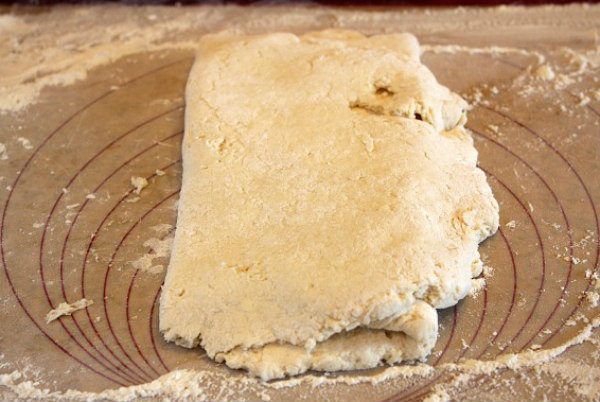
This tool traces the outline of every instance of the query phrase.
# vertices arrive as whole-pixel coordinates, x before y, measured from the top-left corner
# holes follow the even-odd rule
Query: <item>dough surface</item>
[[[165,339],[189,348],[201,345],[210,357],[233,368],[244,368],[266,380],[313,370],[350,370],[425,358],[436,343],[438,329],[436,309],[452,306],[469,293],[472,278],[482,272],[477,245],[498,228],[498,206],[482,171],[476,167],[477,153],[464,127],[467,103],[444,87],[419,60],[419,44],[411,34],[397,34],[366,37],[356,32],[333,30],[297,36],[285,32],[258,36],[210,35],[203,38],[187,84],[182,186],[174,244],[160,303],[160,327]]]

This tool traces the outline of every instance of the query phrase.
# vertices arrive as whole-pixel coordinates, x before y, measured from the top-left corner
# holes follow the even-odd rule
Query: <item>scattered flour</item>
[[[494,270],[491,266],[485,265],[484,264],[482,271],[483,277],[486,279],[492,278]]]
[[[538,367],[550,361],[565,351],[569,347],[580,344],[589,339],[592,335],[592,331],[600,325],[600,317],[597,317],[587,324],[578,334],[562,345],[552,348],[541,350],[528,350],[521,353],[500,355],[493,360],[485,361],[469,359],[459,363],[453,363],[442,365],[441,368],[457,373],[449,382],[438,384],[432,388],[431,395],[449,393],[460,388],[481,375],[493,376],[501,370],[509,369],[516,371],[526,368],[533,367]]]
[[[109,29],[100,24],[80,24],[78,30],[62,37],[50,34],[45,29],[61,31],[60,23],[57,18],[58,27],[50,23],[43,26],[33,23],[27,23],[18,17],[10,16],[10,23],[4,18],[0,20],[0,55],[7,51],[0,69],[0,111],[19,111],[36,102],[41,90],[48,86],[62,86],[72,84],[87,77],[87,72],[91,69],[129,55],[145,51],[155,51],[173,49],[194,49],[197,43],[180,40],[168,40],[168,38],[193,26],[195,21],[204,18],[209,24],[216,16],[210,15],[209,10],[197,10],[192,19],[186,15],[170,18],[166,21],[146,25],[130,20],[115,21]],[[3,32],[2,27],[8,25],[12,27]],[[28,41],[21,40],[27,36]]]
[[[487,127],[492,133],[499,134],[499,127],[497,125],[489,124]]]
[[[87,402],[98,401],[107,401],[124,402],[133,401],[143,398],[155,398],[159,397],[163,400],[190,400],[206,402],[229,401],[233,395],[242,392],[253,392],[260,400],[267,401],[271,399],[268,395],[258,384],[254,384],[249,380],[229,378],[225,376],[205,371],[175,370],[151,382],[139,385],[109,390],[98,393],[69,390],[65,392],[53,392],[47,389],[39,389],[34,382],[23,379],[22,374],[17,371],[7,374],[0,375],[0,385],[6,386],[22,400],[34,400],[75,401]],[[219,384],[220,397],[214,399],[209,397],[210,384]],[[252,389],[253,384],[256,389]]]
[[[550,373],[558,371],[563,372],[563,368],[546,364],[572,346],[580,344],[589,339],[594,328],[600,326],[600,318],[596,318],[589,323],[575,336],[567,342],[554,348],[539,350],[529,350],[518,353],[501,355],[492,360],[486,361],[470,359],[455,363],[443,364],[436,367],[423,364],[395,366],[387,368],[375,375],[344,375],[333,377],[308,375],[270,383],[263,382],[258,379],[244,376],[240,377],[210,371],[176,370],[162,376],[152,382],[95,393],[72,390],[57,392],[39,388],[36,383],[25,379],[22,373],[18,371],[0,375],[0,386],[6,387],[22,400],[51,399],[57,401],[83,401],[88,402],[103,401],[128,402],[143,398],[160,398],[164,400],[226,401],[234,399],[241,391],[247,399],[253,394],[257,400],[270,401],[269,391],[306,384],[314,388],[318,387],[342,384],[352,385],[366,383],[375,385],[395,378],[430,377],[435,374],[447,373],[453,375],[449,381],[435,385],[425,399],[427,401],[448,401],[452,391],[482,375],[493,376],[503,370],[518,370],[529,368]],[[598,391],[598,370],[585,374],[593,380],[582,383],[581,392],[586,398]],[[576,376],[581,382],[585,380],[584,376],[576,374],[582,369],[574,369],[569,375]],[[212,396],[216,388],[218,397]]]
[[[564,380],[571,385],[570,389],[576,394],[579,400],[585,400],[594,396],[600,396],[600,368],[582,364],[574,361],[567,360],[559,362],[549,362],[543,365],[534,366],[534,370],[539,374],[548,374],[555,378],[559,378]]]
[[[530,50],[516,48],[514,47],[489,46],[485,47],[470,47],[452,44],[450,45],[422,45],[423,52],[442,53],[448,53],[453,54],[461,52],[475,55],[478,54],[499,55],[508,54],[516,54],[524,56],[532,56],[537,60],[538,64],[542,64],[546,58],[542,53]]]
[[[164,235],[170,232],[173,228],[174,227],[170,224],[163,223],[165,224],[159,224],[151,227],[151,229],[160,235]]]

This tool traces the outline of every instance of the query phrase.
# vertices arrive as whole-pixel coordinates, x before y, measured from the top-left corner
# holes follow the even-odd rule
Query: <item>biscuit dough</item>
[[[251,37],[222,34],[204,36],[187,84],[182,186],[174,244],[160,304],[160,328],[166,340],[190,348],[201,345],[210,357],[233,368],[244,368],[266,380],[302,373],[307,370],[350,370],[425,358],[435,344],[438,331],[436,309],[452,306],[469,293],[472,279],[482,271],[477,245],[498,228],[498,206],[482,171],[476,167],[477,153],[464,127],[466,102],[443,86],[420,61],[417,39],[407,33],[366,37],[357,32],[332,30],[297,36],[285,32]]]

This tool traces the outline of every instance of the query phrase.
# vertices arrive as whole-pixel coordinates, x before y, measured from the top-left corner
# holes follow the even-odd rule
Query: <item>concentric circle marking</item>
[[[112,266],[116,255],[123,243],[141,220],[156,208],[154,207],[144,213],[134,225],[128,229],[128,230],[118,243],[108,262],[103,285],[103,307],[105,316],[113,338],[121,350],[133,364],[139,367],[137,364],[125,349],[113,327],[108,310],[107,295],[108,281]],[[126,198],[132,190],[119,201],[107,215],[107,218],[115,211],[116,207],[120,205]],[[156,206],[159,206],[166,201],[171,198],[179,192],[179,190],[177,190],[160,201]],[[180,162],[176,161],[164,167],[160,170],[165,170]],[[146,360],[146,358],[139,352],[143,360]],[[129,321],[127,323],[128,328],[130,328]],[[133,337],[132,333],[129,335]]]
[[[181,109],[181,107],[170,109],[140,123],[116,138],[91,157],[72,177],[64,188],[68,190],[79,175],[87,168],[101,155],[107,151],[118,142],[145,125],[158,119],[174,111]],[[120,367],[111,362],[90,340],[84,332],[73,314],[70,317],[85,340],[100,356],[105,362],[121,372],[125,380],[132,381],[145,380],[133,371],[116,355],[109,350],[114,358],[119,362]],[[68,230],[63,243],[61,251],[60,266],[60,275],[61,289],[64,300],[68,300],[64,285],[64,263],[67,244],[73,228],[77,222],[80,215],[88,204],[90,200],[86,197],[82,204],[78,209],[74,216],[72,221],[68,226]],[[100,183],[91,193],[95,193],[111,178],[116,174],[116,172],[153,147],[149,146],[123,163]],[[61,191],[54,204],[48,216],[42,237],[44,239],[48,225],[55,211],[57,206],[65,193]],[[94,327],[94,332],[99,339],[102,337]],[[113,369],[102,365],[119,376]],[[43,264],[40,269],[40,274],[43,275]],[[133,380],[131,375],[135,376],[139,380]],[[127,369],[128,373],[125,373],[123,369]],[[40,256],[40,264],[42,264],[42,259]],[[45,289],[45,282],[42,282]],[[81,298],[86,298],[83,294]],[[39,252],[42,253],[42,247]],[[107,348],[106,344],[102,344]]]
[[[139,356],[143,359],[147,366],[157,375],[159,375],[158,371],[152,366],[142,351],[136,339],[131,326],[130,305],[131,292],[135,281],[140,271],[139,269],[136,269],[130,282],[128,289],[126,301],[126,313],[125,313],[128,331],[131,339],[134,344]],[[134,223],[122,238],[114,251],[113,256],[117,254],[119,250],[127,238],[131,233],[144,219],[148,215],[167,201],[179,193],[179,189],[164,198],[147,211]],[[111,258],[107,267],[107,279],[113,258]]]
[[[476,130],[471,130],[477,135],[492,143],[509,153],[524,165],[542,182],[544,186],[550,193],[558,206],[567,229],[568,243],[569,250],[572,251],[573,247],[573,240],[570,222],[566,214],[562,203],[557,195],[548,183],[539,172],[535,169],[525,160],[512,151],[506,146]],[[531,343],[535,336],[539,335],[540,331],[544,329],[560,305],[559,301],[566,293],[569,285],[573,267],[573,261],[569,259],[568,272],[561,293],[550,314],[540,327],[529,339],[525,344]]]
[[[595,225],[596,239],[600,233],[600,222],[594,201],[589,190],[578,171],[573,166],[565,156],[560,152],[546,139],[530,128],[526,125],[504,113],[495,110],[490,108],[484,107],[488,110],[512,122],[528,132],[543,142],[547,146],[565,163],[568,168],[575,176],[585,193],[593,214]],[[544,341],[543,346],[556,336],[567,320],[571,318],[580,307],[584,299],[584,295],[590,288],[593,282],[593,277],[590,277],[586,288],[579,300],[568,315],[566,319],[564,319],[561,326]],[[598,269],[598,262],[600,259],[600,247],[596,247],[595,259],[592,265],[597,272]],[[556,309],[551,313],[550,318],[554,315]]]
[[[99,227],[93,232],[84,256],[81,271],[81,297],[86,299],[86,286],[85,277],[87,261],[94,241],[98,234],[100,229],[114,210],[119,205],[131,194],[131,189],[125,193],[125,194],[107,215],[103,219]],[[140,156],[159,145],[155,143],[146,147],[124,162],[114,170],[94,189],[94,192],[98,192],[105,183],[124,167]],[[128,367],[109,346],[100,334],[88,311],[87,312],[88,320],[95,333],[104,346],[123,366]],[[163,141],[169,140],[181,135],[181,131],[179,131],[163,139]],[[114,335],[111,328],[110,332]]]
[[[150,70],[122,83],[120,87],[106,91],[93,99],[67,118],[55,129],[47,136],[41,142],[27,159],[21,169],[18,170],[15,178],[11,186],[3,209],[2,218],[0,225],[0,251],[4,273],[11,291],[27,317],[49,342],[55,346],[62,352],[83,366],[106,379],[119,385],[125,385],[127,384],[108,374],[103,372],[87,363],[69,351],[47,332],[33,316],[23,302],[23,298],[15,287],[10,274],[6,259],[6,252],[4,248],[5,243],[7,223],[6,219],[13,195],[16,192],[22,177],[34,159],[49,142],[53,138],[76,117],[110,95],[141,79],[149,76],[186,60],[190,61],[190,58],[184,58]],[[78,347],[95,361],[105,368],[107,367],[93,355],[74,338],[71,332],[67,330],[60,318],[59,323]],[[40,269],[40,273],[46,297],[50,308],[54,308],[47,291],[42,269]],[[40,265],[43,246],[43,242],[40,242]],[[115,373],[109,367],[108,371]],[[44,226],[48,226],[48,219]]]
[[[88,258],[94,242],[97,237],[100,230],[109,218],[114,212],[126,199],[132,193],[133,189],[131,189],[126,192],[104,217],[93,233],[88,244],[83,260],[81,271],[81,292],[82,298],[86,298],[86,285],[85,276]],[[125,357],[148,377],[153,378],[142,369],[131,357],[120,342],[115,332],[107,312],[106,301],[107,294],[106,289],[106,284],[107,276],[105,276],[105,281],[102,300],[103,309],[108,325],[110,334]],[[103,344],[112,355],[117,356],[115,353],[102,338],[94,322],[88,312],[88,317],[90,324],[98,335]],[[153,148],[158,144],[152,144],[141,151],[130,159],[133,159]],[[179,131],[163,139],[163,141],[172,139],[181,135],[181,131]],[[128,161],[114,170],[111,176],[114,174],[129,162]],[[107,270],[107,274],[114,258],[114,254],[108,264]],[[177,163],[177,161],[169,164],[162,169],[166,169]],[[156,176],[156,173],[148,177],[150,179]]]

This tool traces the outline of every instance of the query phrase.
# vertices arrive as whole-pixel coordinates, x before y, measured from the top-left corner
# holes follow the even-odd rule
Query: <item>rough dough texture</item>
[[[368,37],[356,32],[334,30],[297,36],[285,33],[256,36],[212,35],[204,37],[187,84],[182,187],[174,245],[161,299],[160,328],[167,340],[189,348],[201,345],[211,358],[268,380],[311,370],[345,370],[426,358],[434,346],[438,333],[436,308],[452,306],[469,293],[472,278],[481,273],[478,244],[498,229],[498,206],[481,170],[476,168],[477,152],[464,128],[466,103],[439,83],[419,59],[419,45],[409,33]]]

